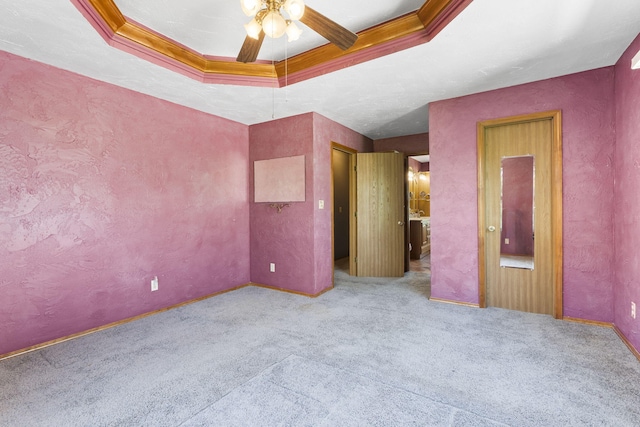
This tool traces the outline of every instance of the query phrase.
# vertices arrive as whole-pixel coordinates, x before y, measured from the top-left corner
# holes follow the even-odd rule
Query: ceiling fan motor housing
[[[244,26],[249,36],[257,40],[261,31],[272,38],[279,38],[286,33],[289,37],[289,41],[297,40],[302,31],[292,21],[299,20],[304,14],[305,6],[303,0],[288,0],[284,1],[276,0],[241,0],[241,6],[244,13],[248,16],[253,17],[252,21]],[[285,19],[283,15],[282,8],[286,12],[290,19]]]
[[[236,61],[246,63],[256,61],[261,46],[266,35],[272,38],[277,38],[286,33],[289,41],[297,40],[302,32],[294,22],[298,20],[322,36],[342,50],[348,50],[356,41],[359,36],[305,5],[303,0],[240,0],[242,9],[245,14],[253,18],[245,27],[247,35]],[[286,12],[288,19],[282,14]]]

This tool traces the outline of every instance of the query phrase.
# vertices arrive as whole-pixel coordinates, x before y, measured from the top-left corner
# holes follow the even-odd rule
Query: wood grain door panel
[[[371,277],[403,277],[404,271],[405,233],[404,223],[405,219],[404,204],[404,156],[400,153],[357,153],[357,275]]]
[[[561,177],[561,158],[559,124],[559,112],[554,112],[485,122],[479,124],[479,222],[481,275],[480,294],[481,304],[515,310],[561,316],[561,266],[561,255],[562,235],[558,226],[561,222]],[[535,169],[534,186],[534,269],[504,267],[500,265],[502,208],[501,204],[502,188],[501,163],[504,157],[533,156]],[[560,154],[560,167],[557,158]]]

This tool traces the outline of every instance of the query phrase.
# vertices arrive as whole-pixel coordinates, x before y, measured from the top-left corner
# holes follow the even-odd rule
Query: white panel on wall
[[[254,161],[254,200],[256,203],[263,202],[305,202],[305,155],[264,160]]]

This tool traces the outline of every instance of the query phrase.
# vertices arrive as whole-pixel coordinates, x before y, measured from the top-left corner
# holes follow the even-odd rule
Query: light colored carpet
[[[546,316],[495,309],[483,310],[428,301],[428,273],[409,273],[402,279],[355,279],[338,270],[335,289],[315,299],[254,287],[246,288],[22,356],[0,362],[0,426],[496,426],[640,426],[640,364],[611,329],[558,321]]]

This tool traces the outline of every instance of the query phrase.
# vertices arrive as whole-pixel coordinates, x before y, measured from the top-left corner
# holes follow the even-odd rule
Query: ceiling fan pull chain
[[[275,84],[272,88],[272,119],[275,119],[275,86],[276,88]],[[271,46],[272,67],[273,67],[275,71],[275,66],[274,45],[274,41],[272,40],[270,44]]]

